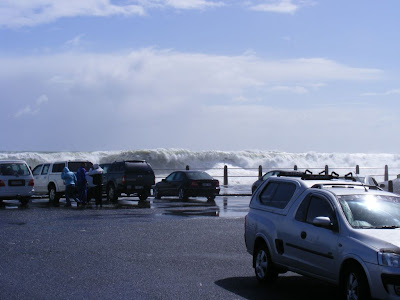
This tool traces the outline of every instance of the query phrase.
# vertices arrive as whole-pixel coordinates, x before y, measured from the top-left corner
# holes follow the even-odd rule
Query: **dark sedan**
[[[175,171],[169,175],[164,179],[156,184],[153,189],[155,199],[159,199],[163,196],[178,196],[182,200],[186,200],[190,197],[199,197],[197,196],[206,197],[210,201],[214,200],[216,195],[220,193],[219,181],[210,176],[208,173],[201,171]]]

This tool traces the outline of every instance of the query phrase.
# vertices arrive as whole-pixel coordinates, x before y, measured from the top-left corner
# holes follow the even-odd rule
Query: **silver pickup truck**
[[[359,182],[338,179],[331,175],[322,176],[305,174],[302,178],[271,177],[261,184],[252,196],[249,212],[245,219],[245,241],[248,252],[253,256],[253,265],[258,282],[271,284],[280,274],[289,271],[319,279],[338,285],[341,299],[400,299],[400,195],[386,192],[375,186],[368,186]]]
[[[61,174],[64,168],[64,167],[68,167],[70,171],[75,172],[78,170],[82,163],[86,163],[86,168],[88,171],[92,164],[90,161],[57,161],[59,162],[46,163],[37,165],[32,171],[35,182],[35,195],[49,195],[49,202],[58,203],[59,199],[64,195],[65,191],[65,184],[61,178]]]

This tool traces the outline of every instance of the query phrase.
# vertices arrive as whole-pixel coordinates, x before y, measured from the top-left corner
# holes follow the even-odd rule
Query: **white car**
[[[30,199],[34,192],[34,179],[30,169],[26,162],[22,160],[8,160],[6,161],[0,161],[0,203],[4,200],[18,200],[24,205],[28,203]]]

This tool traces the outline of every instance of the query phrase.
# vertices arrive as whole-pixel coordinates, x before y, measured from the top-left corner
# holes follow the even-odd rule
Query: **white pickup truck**
[[[92,167],[92,163],[89,161],[58,161],[60,162],[45,163],[37,165],[32,171],[35,182],[35,195],[48,195],[49,199],[49,202],[56,204],[58,203],[60,198],[64,195],[65,191],[65,184],[61,178],[61,174],[65,166],[71,171],[75,172],[78,170],[82,163],[86,163],[86,168],[87,170]]]
[[[340,287],[340,299],[400,299],[400,199],[399,195],[383,191],[378,187],[327,176],[309,175],[305,174],[302,178],[271,177],[262,183],[252,196],[249,212],[245,220],[245,241],[248,252],[252,255],[256,278],[262,283],[270,283],[277,279],[279,273],[290,271],[329,282]]]

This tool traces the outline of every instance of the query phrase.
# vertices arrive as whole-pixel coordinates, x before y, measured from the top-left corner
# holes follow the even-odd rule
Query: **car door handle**
[[[305,239],[307,237],[307,233],[303,231],[302,231],[300,236],[301,236],[302,239]]]

